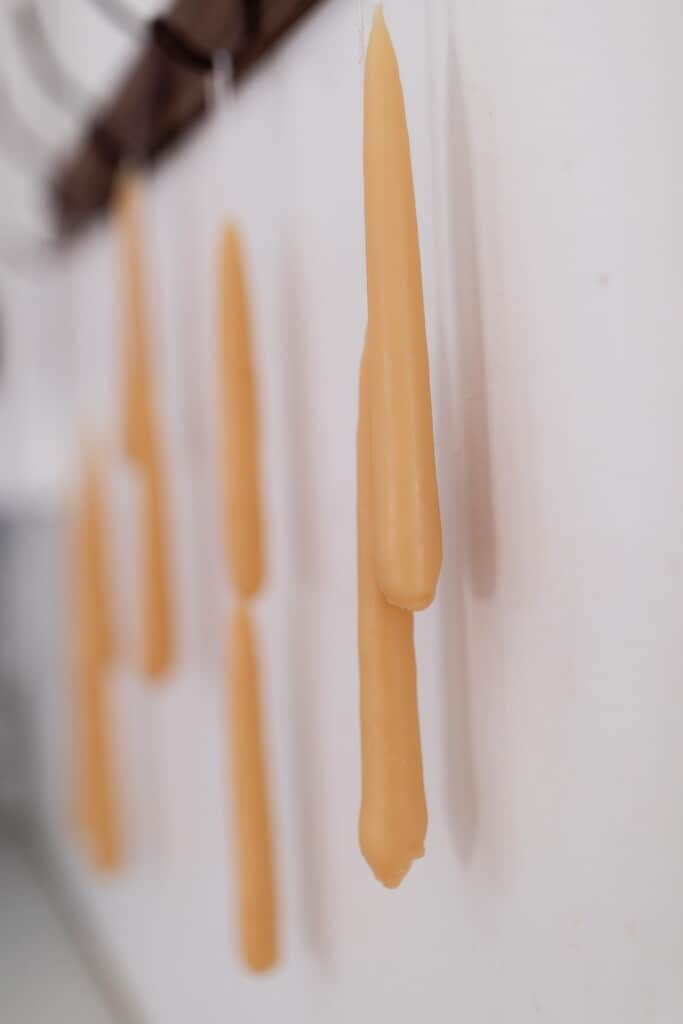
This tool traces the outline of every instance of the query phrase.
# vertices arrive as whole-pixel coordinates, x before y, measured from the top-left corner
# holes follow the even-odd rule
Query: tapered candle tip
[[[377,3],[375,7],[373,18],[373,30],[380,28],[386,28],[382,3]]]
[[[229,221],[224,225],[223,234],[223,244],[226,251],[236,251],[239,247],[239,230],[236,223],[233,221]]]

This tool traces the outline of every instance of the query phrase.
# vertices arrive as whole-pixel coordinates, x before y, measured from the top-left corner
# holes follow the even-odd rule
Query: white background
[[[152,1024],[289,1021],[466,1021],[470,1024],[677,1024],[683,1015],[683,325],[682,248],[683,230],[683,7],[678,0],[451,0],[387,0],[385,10],[402,71],[414,164],[425,285],[445,547],[444,571],[437,602],[417,623],[419,686],[430,823],[426,854],[397,893],[380,889],[358,851],[359,754],[355,611],[354,445],[358,368],[365,318],[358,4],[353,0],[326,0],[245,83],[219,116],[147,181],[145,199],[157,388],[168,457],[180,660],[166,688],[149,692],[136,676],[124,627],[121,663],[112,682],[127,826],[127,867],[119,879],[102,883],[81,863],[63,827],[61,727],[66,682],[47,673],[40,698],[55,840],[78,894],[127,986]],[[227,812],[220,663],[226,604],[216,532],[211,454],[216,234],[225,216],[237,218],[247,240],[263,423],[270,587],[258,606],[283,923],[283,965],[266,980],[247,976],[238,962]],[[7,502],[65,495],[79,436],[98,436],[109,455],[113,547],[124,624],[135,592],[134,487],[117,451],[119,305],[110,225],[103,223],[48,272],[3,281],[12,381],[3,383],[0,473]],[[95,90],[117,72],[121,40],[75,0],[43,3],[61,48]],[[2,215],[40,222],[22,181],[5,188]],[[37,117],[39,103],[17,65],[12,74]],[[70,131],[42,110],[58,142]]]

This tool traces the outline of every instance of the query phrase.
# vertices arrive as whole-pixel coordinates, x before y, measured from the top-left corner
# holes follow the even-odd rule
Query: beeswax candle
[[[82,590],[79,605],[82,635],[80,669],[82,676],[80,688],[83,704],[80,720],[80,767],[85,776],[81,781],[83,805],[79,812],[93,864],[104,873],[114,871],[120,864],[122,855],[120,829],[115,792],[111,727],[106,689],[113,656],[113,633],[106,564],[104,500],[99,466],[92,457],[85,466],[81,535],[83,564],[79,574]]]
[[[251,329],[241,240],[235,225],[229,225],[223,234],[220,267],[220,348],[219,373],[222,390],[222,412],[221,477],[223,486],[226,546],[230,570],[236,589],[243,598],[251,597],[261,588],[263,580],[263,565],[262,516],[259,477],[259,436],[257,398],[251,347]]]
[[[168,533],[159,445],[155,427],[150,375],[148,313],[145,294],[141,228],[140,185],[135,175],[126,173],[121,176],[116,192],[115,205],[120,237],[124,318],[124,364],[123,427],[125,452],[137,465],[142,476],[143,500],[142,657],[143,672],[148,679],[155,679],[167,673],[172,667],[174,646],[170,584]]]
[[[143,566],[142,651],[143,671],[149,680],[160,678],[172,668],[173,654],[172,612],[170,600],[170,590],[167,524],[165,513],[161,470],[156,453],[150,453],[143,478]]]
[[[373,482],[375,533],[375,564],[378,583],[388,602],[413,611],[427,607],[433,599],[441,567],[441,531],[434,448],[429,371],[419,245],[410,149],[401,82],[397,61],[380,5],[375,10],[365,69],[364,106],[364,151],[366,252],[370,338],[370,376],[372,392]]]
[[[151,432],[149,384],[147,363],[149,343],[148,334],[148,314],[144,284],[144,263],[142,254],[140,186],[136,176],[131,173],[122,173],[117,184],[114,207],[119,230],[119,239],[122,291],[123,333],[123,447],[130,459],[143,460]]]
[[[252,625],[248,609],[240,604],[234,613],[230,635],[228,695],[228,731],[230,741],[237,871],[239,882],[239,914],[241,949],[244,961],[254,971],[265,971],[274,965],[277,957],[277,929],[273,859],[265,759],[261,721],[259,671]]]
[[[360,398],[357,446],[358,611],[361,710],[362,776],[362,799],[359,824],[359,835],[362,852],[379,881],[391,889],[399,885],[415,860],[423,856],[427,824],[416,686],[416,666],[413,639],[413,614],[388,604],[375,579],[373,518],[374,514],[371,423],[371,394],[367,345],[360,374]]]

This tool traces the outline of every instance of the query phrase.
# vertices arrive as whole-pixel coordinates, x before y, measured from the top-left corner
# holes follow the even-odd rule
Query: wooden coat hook
[[[197,46],[192,39],[173,25],[170,20],[164,17],[158,17],[153,20],[150,27],[152,39],[162,52],[181,67],[200,74],[206,74],[212,70],[214,63],[213,55]]]

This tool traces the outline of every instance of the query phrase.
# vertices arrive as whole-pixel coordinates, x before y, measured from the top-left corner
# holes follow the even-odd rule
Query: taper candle
[[[146,678],[155,679],[167,673],[172,666],[174,651],[168,529],[162,469],[154,412],[150,363],[148,313],[145,291],[142,240],[140,184],[135,174],[124,173],[118,182],[115,205],[120,237],[122,272],[124,321],[123,429],[125,453],[136,463],[141,474],[143,495],[142,666]]]
[[[129,171],[120,175],[114,192],[114,208],[118,226],[122,293],[123,333],[123,443],[126,454],[132,459],[143,460],[151,429],[148,356],[149,344],[149,318],[144,281],[144,263],[142,251],[142,239],[140,185],[137,176]]]
[[[262,732],[260,700],[259,668],[251,619],[247,607],[241,604],[234,611],[229,641],[229,669],[227,713],[231,755],[231,775],[233,795],[235,848],[239,885],[239,919],[241,950],[244,961],[254,971],[266,971],[274,965],[277,957],[277,919],[272,844],[264,746]]]
[[[362,799],[359,823],[359,835],[362,852],[379,881],[391,889],[399,885],[415,860],[423,856],[427,823],[416,685],[416,664],[413,639],[413,613],[390,605],[380,590],[375,577],[374,547],[375,543],[371,427],[371,394],[367,345],[361,365],[357,450],[358,617],[362,763]]]
[[[376,7],[365,67],[364,106],[364,153],[366,252],[370,338],[370,378],[372,391],[373,491],[375,530],[375,563],[378,583],[388,602],[413,611],[427,607],[433,599],[441,567],[441,528],[435,460],[429,370],[417,221],[410,150],[402,88],[397,60],[380,5]]]
[[[82,816],[86,840],[93,864],[102,872],[111,872],[119,867],[123,856],[113,768],[114,756],[107,685],[114,647],[108,576],[106,563],[104,499],[99,465],[92,455],[85,463],[81,536],[83,541],[80,612],[83,635],[80,670],[82,674],[81,690],[83,699],[80,767],[84,774],[82,785],[83,801]]]
[[[235,587],[243,598],[251,597],[260,590],[263,582],[263,532],[259,472],[259,433],[257,396],[251,345],[251,327],[241,238],[236,227],[231,224],[225,228],[222,240],[220,264],[220,297],[219,372],[221,388],[221,477],[224,500],[225,536],[229,568]]]
[[[153,450],[149,455],[142,480],[143,490],[143,538],[142,665],[145,676],[151,681],[166,674],[172,667],[174,648],[172,625],[171,590],[168,550],[167,521],[165,511],[161,468],[157,453]]]

